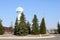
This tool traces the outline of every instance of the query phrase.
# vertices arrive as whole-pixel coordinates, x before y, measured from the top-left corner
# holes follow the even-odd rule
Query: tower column
[[[20,7],[19,6],[16,10],[18,14],[18,25],[20,22],[20,18],[23,11],[23,8]]]

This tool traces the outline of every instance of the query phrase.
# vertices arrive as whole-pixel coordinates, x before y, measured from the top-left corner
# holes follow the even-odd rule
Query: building
[[[57,34],[58,32],[58,30],[56,29],[52,29],[48,30],[48,33],[53,34]]]
[[[12,33],[13,32],[13,28],[11,27],[4,27],[4,32],[7,33]]]

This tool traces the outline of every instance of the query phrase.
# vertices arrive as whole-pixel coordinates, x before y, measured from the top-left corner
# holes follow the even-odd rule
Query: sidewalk
[[[21,36],[17,36],[10,34],[3,34],[5,35],[0,35],[0,39],[32,39],[43,38],[51,38],[56,37],[52,35],[46,36],[37,35],[33,35]]]
[[[31,37],[23,36],[25,37],[21,36],[19,37],[0,37],[0,39],[32,39],[43,38],[52,38],[56,36],[52,36],[40,37]]]

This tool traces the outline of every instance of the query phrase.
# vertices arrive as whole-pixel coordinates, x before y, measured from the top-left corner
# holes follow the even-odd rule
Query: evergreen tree
[[[18,19],[16,17],[16,20],[14,30],[14,35],[18,35],[18,28],[19,30],[18,25]]]
[[[2,20],[0,18],[0,35],[4,34],[4,28],[2,24]]]
[[[26,25],[26,22],[24,14],[22,12],[21,16],[19,26],[19,35],[27,35],[28,33],[28,29]]]
[[[58,33],[60,34],[60,24],[58,23],[57,25],[58,29]]]
[[[27,22],[28,34],[31,34],[30,24],[31,23]]]
[[[46,34],[46,27],[44,18],[43,17],[41,22],[40,29],[40,34]]]
[[[39,28],[38,30],[39,25],[38,24],[38,20],[36,15],[35,14],[32,22],[33,23],[32,26],[32,34],[38,34],[39,32]]]

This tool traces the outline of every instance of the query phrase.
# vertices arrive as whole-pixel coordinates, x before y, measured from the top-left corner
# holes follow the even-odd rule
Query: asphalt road
[[[57,34],[54,35],[57,37],[51,38],[43,38],[35,39],[37,38],[33,39],[0,39],[1,40],[60,40],[60,34],[55,35]]]

